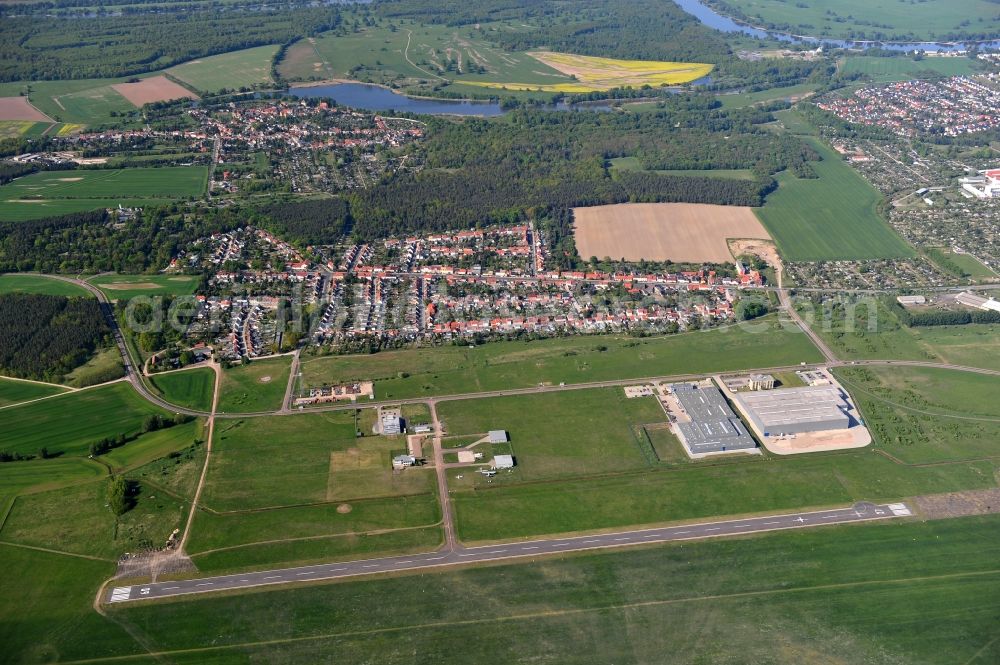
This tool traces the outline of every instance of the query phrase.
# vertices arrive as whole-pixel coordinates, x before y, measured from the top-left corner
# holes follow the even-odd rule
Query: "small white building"
[[[493,468],[498,469],[512,469],[515,465],[514,458],[510,455],[495,455],[493,459]]]
[[[492,430],[488,432],[489,442],[493,444],[505,443],[508,442],[508,433],[504,430]]]
[[[418,424],[413,427],[412,430],[414,434],[422,434],[431,433],[432,429],[431,425],[427,424]]]
[[[904,307],[918,305],[922,305],[926,303],[926,298],[922,295],[903,295],[897,297],[897,302]]]
[[[392,464],[394,469],[401,469],[415,466],[417,462],[416,456],[408,455],[398,455],[393,458]]]

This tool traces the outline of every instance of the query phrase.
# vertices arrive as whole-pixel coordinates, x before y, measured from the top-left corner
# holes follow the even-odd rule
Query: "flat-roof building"
[[[489,442],[495,444],[502,443],[506,443],[508,440],[508,436],[506,430],[492,430],[488,432]]]
[[[732,411],[721,392],[715,386],[700,386],[696,384],[685,383],[683,384],[672,384],[668,387],[691,422],[677,422],[676,426],[681,439],[691,454],[699,454],[751,449],[756,448],[756,443],[749,435],[736,414]]]
[[[398,414],[394,413],[387,413],[382,415],[381,422],[381,430],[383,435],[397,435],[401,433],[402,429],[402,421]]]
[[[832,385],[816,385],[756,393],[742,393],[735,396],[745,414],[750,418],[757,430],[765,436],[785,435],[830,430],[848,429],[851,425],[850,406],[846,395],[840,387]]]
[[[493,459],[493,467],[496,469],[512,469],[515,465],[514,458],[510,455],[495,455]]]

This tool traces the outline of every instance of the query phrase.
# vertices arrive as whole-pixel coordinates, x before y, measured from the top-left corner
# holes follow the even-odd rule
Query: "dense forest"
[[[0,295],[0,336],[4,341],[0,348],[0,369],[11,376],[54,382],[60,382],[63,376],[86,361],[97,348],[110,343],[110,332],[97,300],[93,298],[69,298],[58,296],[13,293]]]
[[[774,186],[773,174],[788,169],[800,177],[815,177],[808,163],[820,157],[797,138],[775,135],[759,126],[773,117],[761,109],[724,110],[708,95],[679,95],[667,100],[659,111],[640,114],[594,113],[556,113],[522,109],[509,114],[504,123],[467,117],[463,120],[429,119],[427,139],[416,148],[424,170],[387,177],[379,186],[346,194],[339,198],[296,203],[275,203],[260,209],[271,220],[267,227],[304,243],[330,242],[349,232],[362,241],[417,231],[510,222],[531,218],[567,230],[548,234],[554,244],[569,236],[569,207],[626,202],[688,202],[759,206]],[[698,171],[717,168],[751,170],[753,179],[722,179],[697,175]],[[610,167],[611,158],[636,156],[647,171],[619,171]],[[662,169],[692,170],[691,175],[661,175],[651,171]]]
[[[177,250],[198,237],[237,226],[242,221],[237,210],[223,209],[211,214],[191,216],[187,219],[175,205],[159,208],[147,208],[140,218],[122,228],[114,228],[104,210],[14,223],[0,223],[0,271],[31,271],[65,273],[96,273],[110,271],[125,273],[141,273],[152,267],[164,268]]]
[[[70,19],[41,16],[5,16],[0,23],[0,81],[100,78],[126,76],[153,71],[195,58],[262,45],[287,42],[298,37],[307,37],[339,26],[340,14],[338,8],[322,7],[273,12],[200,11],[157,13]]]

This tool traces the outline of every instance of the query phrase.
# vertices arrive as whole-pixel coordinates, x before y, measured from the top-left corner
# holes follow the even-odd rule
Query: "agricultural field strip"
[[[636,385],[645,383],[674,382],[708,378],[709,374],[678,374],[649,377],[609,380],[597,382],[568,384],[564,386],[539,386],[492,391],[463,393],[381,400],[358,404],[345,404],[311,407],[306,410],[288,412],[281,410],[240,413],[217,413],[216,417],[222,419],[236,419],[282,415],[291,416],[301,413],[313,413],[362,409],[371,409],[389,405],[415,404],[489,398],[503,396],[527,395],[553,392]],[[974,367],[921,361],[869,359],[868,360],[824,362],[810,363],[807,368],[822,365],[831,367],[851,365],[893,365],[937,368],[1000,376],[1000,371]],[[161,399],[143,394],[147,399],[164,408],[195,416],[206,416],[207,412],[179,407]],[[802,365],[738,369],[732,372],[748,373],[757,372],[771,373],[801,370]]]
[[[628,531],[457,548],[429,553],[325,564],[194,579],[115,587],[111,587],[104,596],[104,603],[115,603],[300,582],[332,579],[389,572],[438,567],[614,547],[746,534],[856,522],[864,522],[910,516],[911,510],[904,504],[875,504],[859,503],[852,507],[808,512],[792,513]]]

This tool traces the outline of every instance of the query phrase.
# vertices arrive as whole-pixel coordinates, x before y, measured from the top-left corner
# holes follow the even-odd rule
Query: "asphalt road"
[[[117,603],[292,583],[335,579],[398,571],[408,571],[479,562],[498,561],[575,551],[622,547],[632,545],[738,535],[781,530],[887,519],[909,516],[911,512],[905,504],[875,504],[863,502],[847,508],[749,518],[611,533],[500,544],[469,548],[464,547],[428,553],[335,563],[178,581],[169,581],[141,585],[112,587],[105,596],[104,603]]]

